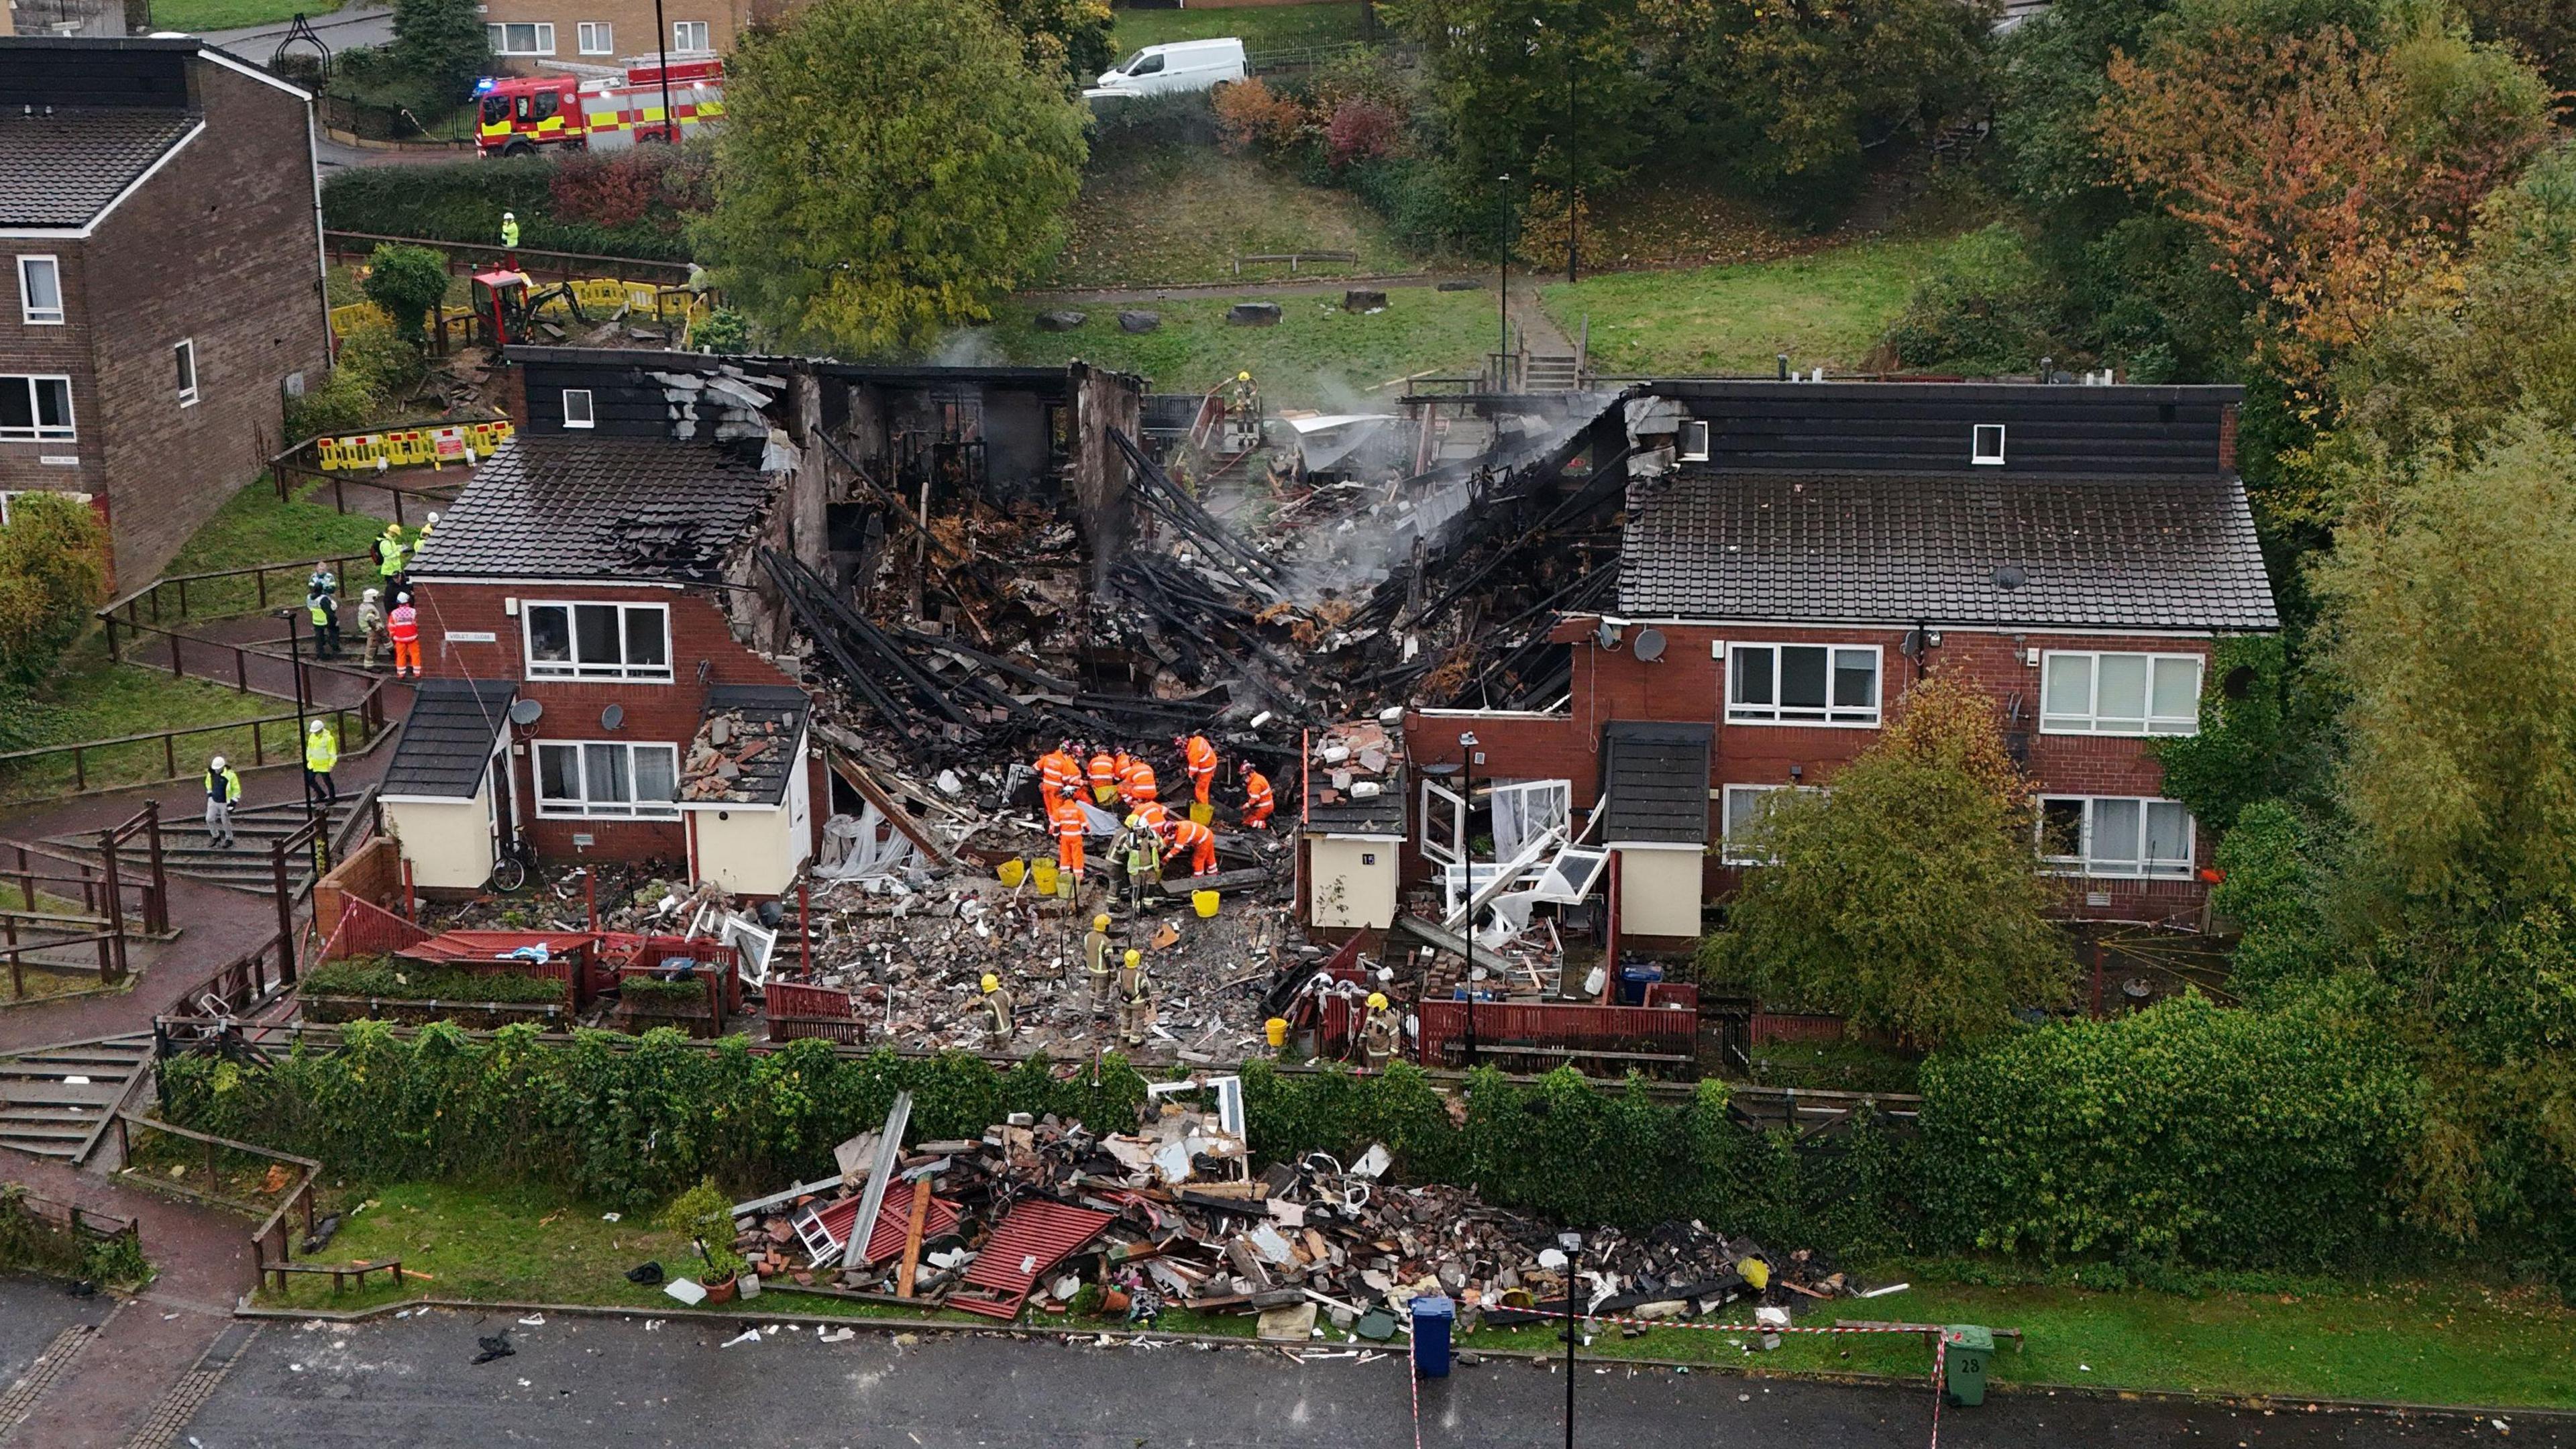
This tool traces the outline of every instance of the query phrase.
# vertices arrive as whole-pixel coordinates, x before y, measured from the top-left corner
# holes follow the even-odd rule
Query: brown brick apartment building
[[[0,38],[0,287],[0,496],[38,488],[85,494],[109,521],[118,578],[148,579],[278,445],[285,394],[321,380],[329,356],[310,97],[303,91],[193,39],[107,39]]]
[[[657,32],[654,0],[487,0],[481,9],[497,65],[516,72],[559,72],[575,66],[619,67],[628,59],[650,56],[664,43],[673,55],[730,54],[744,30],[777,22],[792,8],[791,0],[663,0],[660,14],[666,30]]]

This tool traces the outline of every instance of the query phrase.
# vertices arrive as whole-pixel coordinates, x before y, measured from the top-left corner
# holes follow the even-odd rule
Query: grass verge
[[[1095,160],[1071,215],[1070,238],[1042,284],[1051,287],[1116,287],[1233,280],[1233,259],[1242,255],[1324,250],[1355,251],[1361,259],[1356,269],[1333,263],[1340,270],[1387,273],[1413,270],[1420,261],[1394,242],[1375,215],[1349,191],[1306,184],[1257,158],[1204,145],[1177,144],[1152,147],[1120,146]],[[1256,279],[1267,279],[1284,268],[1264,267]]]
[[[317,482],[287,501],[280,502],[273,483],[264,474],[238,492],[185,543],[164,572],[175,575],[207,572],[258,565],[296,563],[333,555],[370,553],[387,520],[363,513],[342,513],[329,506],[327,484]],[[342,595],[353,600],[358,589],[379,583],[371,569],[358,579],[342,578]],[[290,588],[301,588],[301,577],[282,580]],[[217,612],[192,603],[198,614]],[[354,496],[370,496],[374,490],[358,489]],[[416,518],[406,536],[418,528]]]
[[[202,34],[211,31],[284,23],[300,13],[313,20],[339,10],[344,0],[153,0],[149,8],[153,29]]]
[[[28,749],[166,730],[226,725],[279,712],[281,702],[196,679],[175,679],[158,671],[109,661],[102,632],[95,630],[74,646],[53,675],[32,695],[11,733],[11,749]],[[57,755],[0,767],[0,798],[18,800],[56,795],[73,788],[84,778],[90,787],[164,779],[165,751],[157,739],[86,752],[77,773],[70,755]],[[248,765],[255,757],[249,728],[215,730],[181,739],[175,747],[182,772],[209,753],[224,753]],[[272,754],[293,734],[289,729],[264,731]]]
[[[2576,1407],[2576,1382],[2564,1370],[2576,1350],[2576,1312],[2533,1290],[2511,1291],[2465,1282],[2301,1283],[2297,1292],[2174,1293],[1975,1283],[1976,1265],[1912,1264],[1913,1289],[1884,1299],[1834,1303],[1800,1321],[1972,1322],[2023,1329],[2027,1347],[1999,1351],[1991,1373],[1996,1382],[2513,1407]],[[605,1222],[599,1209],[528,1188],[473,1189],[433,1184],[401,1184],[341,1196],[370,1205],[349,1218],[321,1263],[397,1258],[429,1279],[398,1291],[388,1281],[333,1296],[327,1280],[299,1279],[285,1295],[261,1294],[270,1307],[358,1309],[417,1296],[669,1309],[662,1290],[628,1284],[624,1272],[647,1259],[684,1275],[693,1256],[684,1242],[636,1220]],[[1801,1372],[1924,1375],[1931,1355],[1918,1338],[1791,1337],[1778,1352],[1748,1353],[1749,1332],[1734,1328],[1657,1328],[1631,1339],[1610,1328],[1592,1342],[1591,1354]],[[772,1312],[974,1323],[966,1314],[925,1314],[805,1294],[765,1293],[755,1306]],[[1549,1351],[1561,1340],[1545,1325],[1506,1331],[1489,1328],[1461,1339],[1463,1349]],[[1167,1331],[1249,1336],[1251,1318],[1169,1313],[1156,1326]]]
[[[1319,294],[1273,293],[1284,314],[1274,327],[1242,327],[1225,322],[1229,306],[1257,295],[1129,303],[1128,308],[1157,312],[1162,324],[1155,332],[1131,335],[1119,331],[1117,305],[1080,305],[1087,323],[1071,332],[1052,333],[1036,330],[1037,304],[1010,302],[979,333],[995,355],[1017,363],[1057,365],[1076,356],[1106,366],[1143,373],[1165,390],[1202,390],[1241,370],[1250,370],[1272,405],[1366,411],[1391,410],[1403,377],[1428,371],[1473,374],[1495,339],[1495,300],[1491,290],[1449,293],[1423,286],[1390,290],[1390,306],[1375,315],[1344,313],[1338,292]]]
[[[1121,58],[1141,46],[1193,39],[1240,37],[1250,53],[1367,39],[1366,6],[1354,3],[1324,3],[1202,9],[1116,10],[1112,45]]]
[[[1792,367],[1851,370],[1861,366],[1901,308],[1916,280],[1934,267],[1952,243],[1946,239],[1870,239],[1805,255],[1685,270],[1614,273],[1544,287],[1541,305],[1570,337],[1590,318],[1590,356],[1599,368],[1616,373],[1771,373],[1778,354],[1786,353]]]

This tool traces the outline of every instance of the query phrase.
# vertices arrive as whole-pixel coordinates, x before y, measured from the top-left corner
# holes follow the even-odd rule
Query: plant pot
[[[729,1303],[735,1300],[739,1288],[735,1275],[728,1273],[721,1278],[709,1277],[701,1282],[706,1291],[706,1302],[713,1304]]]

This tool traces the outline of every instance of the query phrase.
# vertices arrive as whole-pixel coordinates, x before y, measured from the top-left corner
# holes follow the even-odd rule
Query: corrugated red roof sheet
[[[599,938],[588,932],[488,930],[450,930],[395,953],[408,958],[434,962],[461,960],[498,960],[523,947],[542,944],[556,957],[594,946]]]
[[[891,1184],[866,1247],[866,1259],[871,1263],[882,1262],[901,1254],[908,1234],[913,1188],[908,1184]],[[846,1197],[822,1209],[816,1219],[834,1242],[845,1244],[862,1202],[856,1197]],[[925,1241],[954,1234],[960,1211],[954,1204],[933,1196],[925,1222]]]
[[[1036,1198],[1015,1202],[965,1272],[959,1291],[952,1295],[947,1306],[1007,1321],[1016,1317],[1025,1298],[1040,1277],[1100,1235],[1115,1219],[1114,1215]]]

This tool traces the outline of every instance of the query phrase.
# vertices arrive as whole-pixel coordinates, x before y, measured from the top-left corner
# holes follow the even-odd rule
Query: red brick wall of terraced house
[[[1821,783],[1880,736],[1878,728],[1729,724],[1724,719],[1723,662],[1711,657],[1711,644],[1870,644],[1879,647],[1885,719],[1900,717],[1917,665],[1899,650],[1906,629],[1661,625],[1667,648],[1652,664],[1634,658],[1632,626],[1615,650],[1593,644],[1591,620],[1559,626],[1575,651],[1571,702],[1566,713],[1551,715],[1413,711],[1406,720],[1407,754],[1418,763],[1459,763],[1462,730],[1478,737],[1476,778],[1568,778],[1578,811],[1598,798],[1602,733],[1611,720],[1713,722],[1709,839],[1722,835],[1722,789],[1726,784],[1777,785]],[[2039,733],[2036,724],[2042,670],[2021,661],[2023,647],[2201,655],[2205,670],[2211,639],[2168,636],[2030,633],[2024,636],[1941,627],[1941,644],[1924,652],[1923,674],[1970,680],[2004,709],[2017,699],[2028,740],[2028,773],[2041,794],[2161,797],[2164,777],[2151,740],[2137,737]],[[2207,888],[2199,879],[2070,879],[2065,908],[2070,915],[2109,919],[2159,919],[2197,910]],[[1703,880],[1712,898],[1730,893],[1740,872],[1711,852]],[[2202,830],[2195,835],[2195,866],[2209,864],[2211,838]]]
[[[423,583],[420,596],[424,669],[433,677],[513,680],[522,697],[542,702],[545,711],[520,745],[546,740],[660,742],[676,745],[684,760],[711,685],[792,685],[798,681],[734,638],[724,611],[712,592],[652,585]],[[523,616],[508,611],[509,601],[659,603],[669,607],[673,682],[532,680],[525,675]],[[667,860],[678,866],[689,858],[686,819],[536,818],[532,750],[513,745],[514,785],[538,855],[546,859]],[[815,849],[819,849],[829,793],[821,760],[808,753]],[[625,715],[616,731],[601,728],[602,710],[614,702]],[[452,634],[492,633],[493,642],[456,640]],[[587,850],[575,845],[576,833],[593,837]]]

